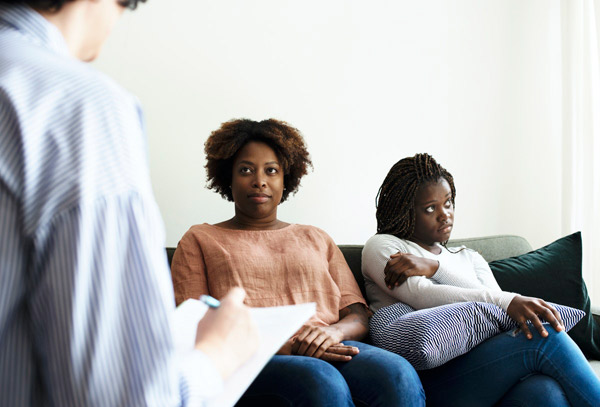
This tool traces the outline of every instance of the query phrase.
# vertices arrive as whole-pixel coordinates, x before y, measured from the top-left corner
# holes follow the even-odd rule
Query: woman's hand
[[[276,353],[278,355],[292,355],[292,347],[294,343],[296,337],[292,337],[286,341]]]
[[[364,304],[360,303],[353,303],[339,311],[340,320],[329,326],[305,326],[280,349],[279,354],[292,354],[297,355],[310,356],[332,362],[343,362],[351,360],[353,356],[359,353],[359,349],[355,347],[344,345],[342,340],[360,340],[365,337],[368,332],[368,317],[367,310]],[[288,347],[291,340],[291,349]]]
[[[531,321],[542,337],[547,337],[548,335],[541,322],[540,317],[551,324],[556,331],[565,330],[560,316],[556,309],[541,299],[517,295],[512,300],[507,310],[508,315],[514,320],[519,323],[521,329],[525,334],[528,339],[532,339],[532,335],[527,324],[527,320]]]
[[[399,252],[390,256],[390,260],[388,261],[384,270],[385,278],[385,283],[388,288],[392,289],[404,283],[408,277],[415,276],[423,276],[430,279],[435,273],[440,265],[438,261],[429,259],[406,253]]]
[[[319,357],[322,359],[329,362],[345,362],[351,360],[353,356],[359,353],[358,348],[350,346],[344,345],[343,343],[339,343],[331,346]],[[296,340],[296,336],[295,336],[287,340],[286,343],[281,347],[277,353],[279,355],[289,355],[296,354],[293,351],[293,347]]]
[[[359,353],[359,349],[355,347],[351,346],[344,345],[343,343],[339,343],[328,348],[326,352],[320,358],[329,362],[346,362],[351,360],[353,355],[354,356]]]
[[[297,355],[308,356],[317,358],[321,358],[330,347],[340,344],[344,338],[343,332],[334,326],[329,326],[325,327],[321,326],[305,326],[294,336],[291,353]]]

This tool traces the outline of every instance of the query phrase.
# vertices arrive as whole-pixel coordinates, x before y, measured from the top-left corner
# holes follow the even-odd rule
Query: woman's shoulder
[[[215,225],[211,225],[207,223],[203,223],[201,224],[196,224],[191,226],[186,233],[187,234],[205,233],[213,231],[218,228],[219,229],[226,230]]]

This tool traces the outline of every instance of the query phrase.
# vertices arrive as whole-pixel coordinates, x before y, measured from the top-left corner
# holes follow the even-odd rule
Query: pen
[[[220,305],[220,301],[209,295],[201,295],[199,299],[199,300],[207,305],[211,308],[218,308]]]

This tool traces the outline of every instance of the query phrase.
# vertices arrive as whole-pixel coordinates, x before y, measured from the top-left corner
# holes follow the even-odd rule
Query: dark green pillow
[[[586,314],[578,324],[568,333],[588,358],[600,359],[600,327],[594,320],[590,310],[591,304],[582,275],[582,252],[581,233],[579,232],[562,238],[544,247],[520,256],[494,261],[489,264],[492,271],[500,286],[504,290],[518,293],[523,295],[541,298],[545,300],[583,310]]]

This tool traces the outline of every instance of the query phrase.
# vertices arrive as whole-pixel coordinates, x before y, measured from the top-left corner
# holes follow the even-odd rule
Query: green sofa
[[[530,252],[532,248],[528,241],[522,237],[511,235],[497,235],[477,238],[455,239],[450,241],[448,245],[450,247],[463,245],[469,248],[477,251],[489,262],[504,259],[509,257],[518,256]],[[342,252],[357,281],[362,293],[366,297],[364,281],[361,271],[361,261],[363,245],[339,245]],[[600,378],[600,361],[594,360],[590,360],[590,364]],[[592,311],[596,320],[600,321],[600,309],[593,308]],[[175,248],[167,248],[168,259],[170,264]]]

